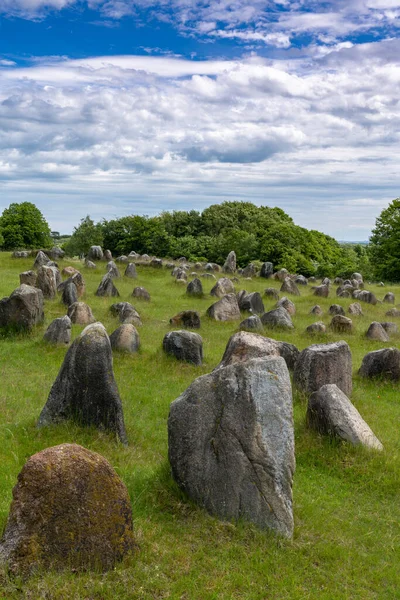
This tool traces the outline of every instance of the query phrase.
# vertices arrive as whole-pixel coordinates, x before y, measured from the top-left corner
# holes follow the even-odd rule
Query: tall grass
[[[17,476],[28,456],[47,447],[66,442],[75,442],[106,456],[127,485],[131,497],[139,552],[107,574],[38,573],[26,581],[11,579],[3,572],[0,576],[0,598],[103,600],[170,598],[188,599],[364,599],[400,597],[399,549],[400,525],[400,410],[399,383],[363,381],[356,373],[366,352],[386,345],[364,339],[370,321],[384,321],[388,305],[363,305],[364,317],[353,317],[356,332],[347,338],[353,354],[354,387],[352,401],[386,448],[383,453],[370,452],[321,437],[305,428],[305,399],[294,394],[294,402],[297,469],[294,480],[295,535],[292,541],[282,540],[245,522],[234,524],[219,521],[185,499],[172,481],[167,460],[167,420],[170,404],[197,376],[211,371],[221,358],[227,341],[239,323],[214,323],[205,316],[206,309],[215,300],[208,295],[213,282],[202,280],[207,294],[203,299],[190,299],[167,271],[138,266],[138,280],[122,279],[115,281],[123,301],[131,301],[142,316],[141,351],[135,355],[114,354],[114,370],[123,404],[129,443],[125,448],[112,436],[93,429],[81,428],[72,423],[37,429],[35,424],[65,355],[65,348],[53,348],[41,339],[50,321],[66,312],[59,298],[45,303],[45,322],[29,335],[0,336],[0,528],[5,524]],[[183,309],[197,309],[202,315],[201,333],[204,344],[204,363],[202,367],[181,363],[162,353],[162,338],[170,329],[169,318]],[[295,330],[283,333],[265,330],[265,335],[294,343],[301,349],[317,341],[334,341],[343,337],[330,332],[316,339],[304,334],[307,325],[322,318],[309,315],[310,308],[318,302],[325,312],[322,320],[329,325],[328,307],[336,301],[347,309],[352,300],[313,297],[310,288],[301,288],[301,298],[293,298],[296,305]],[[70,263],[79,268],[86,279],[86,301],[110,334],[119,324],[108,310],[114,300],[94,296],[105,266],[101,263],[94,272],[77,263],[61,261],[60,268]],[[33,260],[17,260],[4,253],[0,255],[0,297],[8,295],[19,284],[18,273],[31,267]],[[237,284],[235,288],[262,292],[266,286],[280,287],[278,282],[255,279]],[[140,302],[130,297],[134,286],[143,285],[151,293],[151,303]],[[387,289],[366,286],[382,298]],[[400,338],[396,335],[389,344],[398,347]],[[266,310],[274,307],[274,301],[265,300]],[[73,338],[84,328],[73,326]],[[389,288],[400,297],[400,287]]]

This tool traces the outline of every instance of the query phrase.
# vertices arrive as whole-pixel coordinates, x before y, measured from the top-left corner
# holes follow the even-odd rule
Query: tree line
[[[366,279],[374,278],[400,282],[400,199],[396,199],[378,216],[369,245],[353,244],[339,244],[334,238],[315,230],[308,230],[295,224],[290,216],[278,207],[257,206],[250,202],[228,202],[212,205],[201,212],[195,210],[164,212],[156,216],[131,215],[109,220],[104,219],[96,223],[88,216],[81,220],[63,246],[68,256],[78,256],[86,254],[91,245],[99,245],[110,250],[115,255],[128,254],[133,250],[139,253],[174,259],[184,256],[191,261],[207,261],[221,264],[232,249],[236,252],[238,265],[243,267],[249,263],[271,261],[276,269],[285,268],[290,272],[306,275],[349,277],[353,271],[360,271]],[[4,250],[35,248],[48,248],[54,244],[48,224],[38,208],[32,203],[25,202],[11,205],[0,216],[0,248]]]

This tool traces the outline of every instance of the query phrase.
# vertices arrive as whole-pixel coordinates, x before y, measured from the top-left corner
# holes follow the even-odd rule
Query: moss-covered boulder
[[[72,569],[77,570],[98,569],[109,570],[128,553],[134,549],[134,543],[131,504],[126,487],[109,463],[104,457],[75,444],[64,444],[46,449],[32,456],[23,467],[13,491],[13,499],[3,537],[0,543],[0,562],[7,565],[12,572],[26,575],[39,568]]]

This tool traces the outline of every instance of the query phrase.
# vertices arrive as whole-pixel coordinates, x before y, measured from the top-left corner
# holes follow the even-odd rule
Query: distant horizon
[[[93,2],[73,0],[0,0],[2,46],[0,54],[0,212],[12,202],[31,201],[44,213],[52,229],[71,229],[88,213],[95,220],[134,213],[154,215],[163,210],[198,209],[227,200],[246,200],[283,208],[298,225],[323,232],[337,239],[367,240],[382,209],[400,195],[400,103],[397,92],[400,81],[400,0],[318,0],[291,2],[287,0],[112,0]]]

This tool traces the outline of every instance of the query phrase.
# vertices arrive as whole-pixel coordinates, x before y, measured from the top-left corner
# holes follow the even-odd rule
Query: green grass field
[[[292,541],[283,540],[243,522],[236,524],[220,522],[186,500],[171,479],[167,458],[167,420],[170,404],[197,377],[212,370],[220,360],[229,337],[237,330],[238,323],[214,323],[204,316],[208,306],[216,300],[207,295],[213,283],[203,279],[206,296],[202,300],[185,297],[185,288],[176,284],[168,271],[138,267],[138,280],[122,279],[115,281],[123,301],[131,301],[142,316],[141,351],[135,356],[114,354],[114,371],[123,404],[129,443],[125,448],[110,435],[71,424],[38,429],[35,424],[65,355],[65,348],[53,348],[41,340],[50,321],[66,312],[59,298],[45,303],[45,323],[29,335],[0,337],[0,528],[5,524],[17,475],[29,456],[47,447],[67,442],[76,442],[107,457],[127,486],[131,497],[138,551],[108,574],[53,572],[36,574],[26,581],[12,579],[0,572],[0,598],[83,600],[130,599],[247,599],[251,600],[294,599],[400,599],[400,384],[362,381],[356,373],[366,352],[386,346],[364,339],[370,321],[391,320],[384,316],[390,305],[363,306],[364,317],[352,317],[356,332],[346,338],[353,352],[353,403],[386,448],[382,454],[319,437],[305,428],[306,400],[294,394],[294,405],[297,470],[294,479],[295,534]],[[162,353],[162,338],[170,329],[169,318],[184,309],[196,309],[201,313],[205,360],[202,368],[180,363]],[[294,332],[281,333],[265,330],[265,335],[296,344],[301,349],[315,342],[342,340],[341,336],[330,333],[315,340],[303,332],[308,324],[320,319],[329,324],[328,307],[335,302],[347,308],[352,300],[336,299],[333,286],[330,299],[313,298],[310,288],[301,288],[302,297],[293,299],[297,309]],[[86,280],[86,301],[110,334],[119,324],[111,315],[108,308],[115,300],[94,295],[105,268],[103,263],[93,272],[72,261],[60,261],[60,268],[70,263],[80,269]],[[32,267],[33,260],[12,259],[4,252],[0,256],[0,298],[10,294],[19,284],[18,274]],[[236,285],[236,290],[261,291],[279,283],[256,278]],[[136,302],[129,297],[136,285],[148,288],[152,303]],[[400,299],[400,287],[379,288],[365,285],[381,299],[391,289]],[[322,319],[308,314],[311,307],[318,303],[326,311]],[[266,311],[274,307],[274,301],[264,300]],[[74,339],[84,327],[72,326]],[[399,347],[400,335],[387,344]]]

